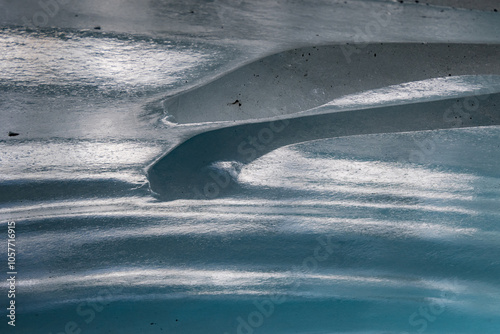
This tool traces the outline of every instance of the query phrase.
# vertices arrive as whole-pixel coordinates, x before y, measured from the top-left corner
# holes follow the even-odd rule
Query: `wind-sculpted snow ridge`
[[[174,148],[150,167],[148,173],[151,190],[165,200],[192,198],[214,198],[237,186],[235,179],[241,165],[248,163],[282,146],[319,139],[366,134],[387,133],[484,126],[500,124],[499,61],[500,47],[495,45],[397,44],[383,44],[374,46],[352,46],[349,50],[338,46],[298,49],[269,57],[241,68],[205,86],[176,97],[170,101],[170,110],[180,122],[220,121],[239,120],[235,125],[227,126],[195,135]],[[346,95],[366,91],[356,97]],[[464,77],[445,79],[459,74]],[[400,85],[384,90],[385,86]],[[265,117],[259,120],[247,119]]]
[[[290,114],[307,110],[330,102],[335,99],[348,95],[389,86],[435,78],[451,77],[465,75],[485,75],[499,74],[500,70],[499,61],[500,45],[396,43],[392,44],[379,43],[377,44],[317,46],[291,50],[269,56],[244,66],[204,86],[168,98],[164,103],[168,116],[168,121],[182,124],[212,121],[229,121],[251,119]],[[435,85],[431,88],[438,93],[440,85]]]

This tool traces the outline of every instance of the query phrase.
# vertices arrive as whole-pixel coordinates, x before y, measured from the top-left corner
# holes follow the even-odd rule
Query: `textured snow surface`
[[[1,281],[0,333],[372,333],[500,333],[500,265],[500,68],[499,64],[500,20],[496,1],[310,1],[52,1],[0,2],[0,231],[1,266],[7,279],[7,222],[16,221],[16,328],[7,324],[8,282]]]

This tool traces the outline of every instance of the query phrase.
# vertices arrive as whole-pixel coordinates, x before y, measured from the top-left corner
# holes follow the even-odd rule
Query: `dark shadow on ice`
[[[146,190],[136,187],[139,185],[119,180],[107,179],[83,179],[81,180],[53,180],[35,181],[31,180],[21,181],[7,181],[0,183],[0,205],[12,202],[25,201],[39,201],[50,200],[73,199],[95,197],[110,196],[114,197],[121,196],[128,196],[132,193],[138,194]]]
[[[237,175],[242,166],[279,147],[312,140],[366,134],[389,133],[496,125],[500,124],[500,97],[496,82],[489,82],[488,78],[500,74],[500,45],[446,44],[381,44],[340,45],[302,48],[280,53],[246,65],[206,85],[170,98],[165,103],[168,115],[181,123],[191,123],[213,121],[235,121],[234,125],[205,132],[191,137],[167,153],[149,168],[148,175],[151,190],[164,200],[199,198],[215,198],[237,189]],[[335,105],[337,99],[348,95],[405,83],[407,99],[400,99],[399,92],[389,92],[389,101],[371,104],[361,100],[347,107]],[[478,82],[464,84],[446,79],[455,76],[476,76]],[[417,81],[436,79],[443,78],[426,86],[412,85]],[[432,98],[418,98],[419,94],[427,90],[434,94]],[[371,97],[381,98],[376,91]]]
[[[477,108],[462,109],[457,106],[462,100],[452,99],[402,105],[337,112],[236,125],[199,134],[187,140],[172,150],[150,167],[148,174],[151,190],[158,194],[161,199],[168,200],[187,198],[216,198],[226,191],[233,189],[239,166],[250,162],[279,147],[312,140],[364,134],[389,133],[456,128],[496,125],[500,125],[500,94],[493,94],[474,97],[481,103]]]

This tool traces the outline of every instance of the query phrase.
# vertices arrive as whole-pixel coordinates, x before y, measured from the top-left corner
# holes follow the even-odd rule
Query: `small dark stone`
[[[498,12],[498,10],[497,9],[493,9],[494,12]]]
[[[236,100],[232,103],[228,103],[228,105],[233,105],[238,104],[240,107],[242,105],[240,101],[238,100]]]
[[[178,320],[179,319],[174,320],[177,322]]]
[[[194,14],[194,11],[192,10],[189,12],[192,14]]]
[[[378,54],[374,53],[374,57],[378,56],[376,55]]]
[[[10,132],[9,130],[8,136],[11,137],[18,136],[19,134],[20,133]]]
[[[101,30],[101,27],[99,26],[95,26],[94,29],[97,30]]]

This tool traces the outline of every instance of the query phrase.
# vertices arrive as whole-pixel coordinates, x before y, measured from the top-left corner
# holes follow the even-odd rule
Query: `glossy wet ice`
[[[290,19],[296,19],[296,7],[271,21],[273,4],[259,12],[249,4],[230,5],[216,1],[194,10],[209,13],[202,30],[175,14],[168,18],[185,22],[191,37],[160,32],[175,23],[158,23],[170,11],[156,3],[131,9],[112,7],[111,32],[99,20],[99,11],[85,2],[60,10],[65,13],[77,10],[89,31],[85,31],[67,16],[52,19],[61,28],[19,28],[11,22],[0,31],[1,65],[0,217],[5,231],[8,219],[16,221],[18,274],[17,321],[15,331],[6,324],[5,308],[2,312],[2,332],[43,333],[71,332],[96,333],[497,333],[500,326],[498,314],[500,262],[499,257],[500,128],[496,126],[385,134],[372,134],[321,140],[282,147],[238,168],[235,191],[209,199],[160,201],[150,192],[146,169],[175,146],[194,134],[228,125],[230,119],[209,104],[214,119],[196,119],[178,125],[168,112],[168,100],[194,86],[214,87],[213,78],[277,51],[331,43],[352,35],[351,26],[335,31],[330,29],[328,12],[314,26],[295,34]],[[301,114],[411,104],[426,106],[448,100],[473,108],[473,97],[499,93],[499,78],[492,73],[452,75],[424,80],[420,78],[386,86],[361,88],[313,106],[318,109],[300,110]],[[399,43],[425,39],[441,42],[499,41],[493,13],[449,9],[446,24],[460,25],[482,18],[476,29],[444,29],[438,34],[417,26],[406,38],[400,29],[386,30],[370,38]],[[411,26],[411,17],[442,15],[441,9],[408,4],[404,18],[395,15],[397,24]],[[237,29],[220,34],[219,20],[237,26],[235,13],[245,13],[243,23],[265,22],[250,36]],[[147,23],[157,36],[125,30],[145,22],[151,10],[156,16]],[[286,26],[290,34],[271,43],[258,41]],[[352,3],[335,17],[358,15]],[[14,10],[31,18],[37,7],[26,7]],[[323,3],[318,10],[301,7],[304,20],[308,20],[307,12],[330,8]],[[137,16],[126,26],[119,17]],[[386,2],[365,2],[374,10]],[[238,122],[247,122],[252,114],[238,116]],[[20,133],[18,137],[7,137],[8,130]],[[101,23],[101,32],[92,28]]]

